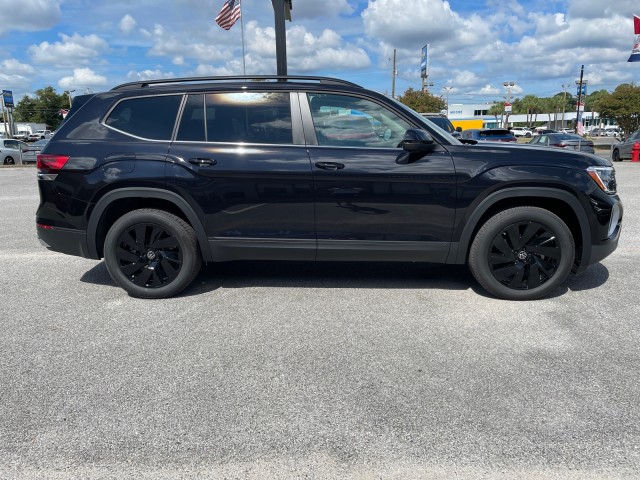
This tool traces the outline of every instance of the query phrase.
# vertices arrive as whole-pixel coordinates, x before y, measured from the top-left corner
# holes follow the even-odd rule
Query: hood
[[[563,167],[584,169],[590,166],[612,166],[612,162],[608,159],[597,155],[578,151],[569,150],[553,147],[542,147],[530,146],[526,144],[512,144],[492,143],[487,142],[474,145],[465,145],[457,148],[471,149],[478,153],[482,152],[492,159],[492,163],[500,164],[539,165],[564,166]]]

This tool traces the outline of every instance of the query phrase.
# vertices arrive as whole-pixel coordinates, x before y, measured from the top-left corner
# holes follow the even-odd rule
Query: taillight
[[[37,165],[38,173],[55,173],[61,170],[69,159],[69,156],[57,155],[41,154],[37,154]]]

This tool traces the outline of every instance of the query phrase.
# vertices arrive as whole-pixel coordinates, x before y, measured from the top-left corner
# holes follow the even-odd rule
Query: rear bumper
[[[37,225],[37,236],[40,241],[47,249],[61,253],[88,258],[92,258],[89,253],[87,246],[87,238],[86,231],[75,230],[55,227],[49,227],[41,225]]]

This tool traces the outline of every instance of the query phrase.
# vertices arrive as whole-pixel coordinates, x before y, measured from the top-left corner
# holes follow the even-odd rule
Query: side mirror
[[[402,144],[403,149],[408,152],[420,152],[424,153],[433,151],[436,145],[432,136],[426,131],[422,129],[409,129],[405,132]]]

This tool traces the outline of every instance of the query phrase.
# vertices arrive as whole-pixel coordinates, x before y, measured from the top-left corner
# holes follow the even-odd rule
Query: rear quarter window
[[[123,100],[112,110],[105,121],[105,125],[134,136],[156,140],[171,140],[172,135],[179,107],[182,99],[181,94],[164,96],[142,97]]]

